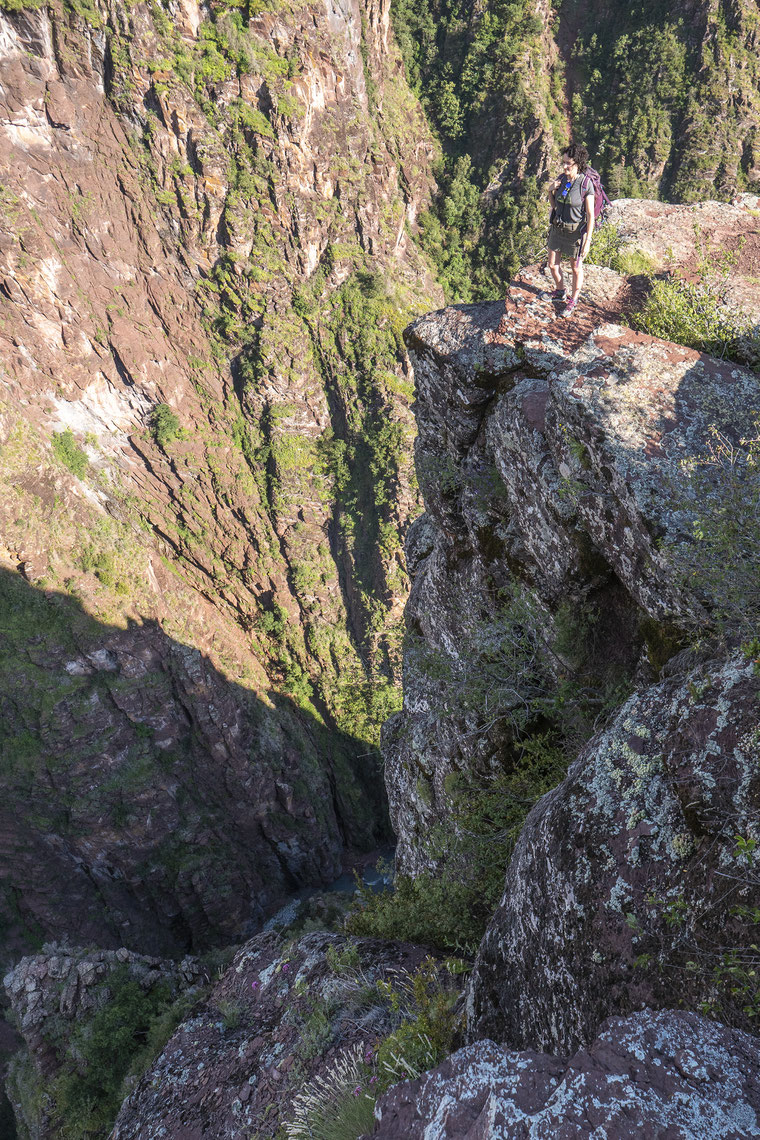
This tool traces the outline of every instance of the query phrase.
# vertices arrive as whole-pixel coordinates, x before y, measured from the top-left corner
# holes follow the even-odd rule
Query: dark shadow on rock
[[[74,598],[30,586],[21,576],[0,569],[0,936],[5,964],[50,938],[171,956],[251,936],[288,896],[300,888],[328,884],[340,875],[346,856],[344,836],[365,852],[387,841],[390,833],[379,766],[365,744],[323,724],[285,696],[268,702],[222,675],[200,651],[171,639],[156,622],[131,622],[126,630],[105,625],[88,616]]]

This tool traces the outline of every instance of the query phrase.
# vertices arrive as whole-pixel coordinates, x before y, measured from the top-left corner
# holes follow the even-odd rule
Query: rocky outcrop
[[[420,319],[406,333],[418,391],[416,462],[428,512],[411,531],[407,551],[414,582],[406,613],[410,637],[405,660],[404,711],[385,728],[386,773],[401,870],[416,875],[437,865],[430,840],[438,823],[445,827],[451,808],[447,788],[457,773],[491,775],[510,768],[512,742],[555,690],[559,678],[608,692],[625,676],[646,684],[678,646],[677,629],[707,620],[710,600],[673,575],[667,546],[688,540],[693,525],[680,461],[703,453],[714,429],[734,441],[752,434],[760,384],[755,374],[637,332],[617,322],[627,303],[627,281],[610,270],[590,268],[587,298],[572,321],[562,321],[546,295],[546,279],[534,271],[523,273],[510,287],[506,304],[455,307]]]
[[[174,994],[192,987],[206,980],[205,971],[197,959],[187,956],[180,962],[136,954],[125,949],[92,951],[63,944],[44,945],[40,954],[23,959],[2,979],[14,1019],[38,1067],[48,1074],[56,1068],[56,1045],[69,1036],[76,1024],[101,1008],[109,1001],[108,984],[111,976],[117,969],[145,990],[149,990],[159,982],[166,983]]]
[[[760,679],[755,664],[741,654],[725,662],[708,661],[686,674],[636,694],[577,758],[564,782],[540,801],[527,818],[507,872],[503,899],[483,939],[469,988],[468,1033],[471,1041],[486,1035],[525,1048],[567,1053],[591,1041],[605,1017],[647,1007],[711,1008],[723,1021],[751,1028],[751,998],[760,886],[746,843],[755,841],[760,797]]]
[[[655,268],[663,271],[678,265],[680,274],[688,278],[706,273],[720,298],[760,323],[760,195],[739,194],[731,204],[709,201],[690,206],[636,199],[619,199],[613,202],[608,213],[608,223],[616,228],[622,240],[648,255]]]
[[[659,1140],[662,1136],[699,1137],[705,1140],[743,1140],[760,1135],[760,1072],[757,1059],[757,1038],[712,1023],[695,1014],[669,1011],[609,1019],[588,1049],[581,1050],[569,1059],[532,1052],[512,1052],[485,1039],[458,1051],[437,1069],[412,1082],[395,1086],[379,1102],[376,1109],[377,1125],[372,1135],[380,1140],[420,1140],[433,1134],[441,1140],[536,1140],[543,1136],[563,1140],[602,1136],[625,1140]]]
[[[356,1084],[366,1085],[378,1039],[390,1030],[393,1015],[376,986],[378,979],[398,984],[419,965],[425,952],[417,948],[366,940],[350,941],[336,935],[310,934],[286,947],[273,935],[261,934],[241,949],[208,999],[177,1030],[155,1062],[125,1101],[114,1127],[113,1140],[140,1140],[148,1134],[231,1140],[251,1131],[262,1138],[274,1136],[283,1122],[291,1118],[296,1094],[309,1088],[319,1096],[319,1078],[327,1078],[344,1063],[356,1073],[347,1090],[352,1096]]]
[[[26,1047],[15,1055],[10,1063],[6,1086],[21,1136],[42,1140],[61,1135],[60,1107],[48,1089],[74,1086],[81,1093],[80,1108],[95,1091],[110,1087],[114,1081],[113,1066],[123,1062],[125,1045],[137,1050],[145,1035],[150,1015],[171,1007],[177,1000],[196,1001],[208,977],[198,960],[188,956],[180,962],[134,954],[123,947],[115,951],[94,951],[56,943],[43,946],[41,954],[22,959],[3,980],[14,1021],[22,1034]]]

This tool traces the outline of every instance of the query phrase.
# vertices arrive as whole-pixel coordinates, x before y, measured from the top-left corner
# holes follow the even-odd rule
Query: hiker
[[[548,196],[552,208],[548,241],[548,264],[555,286],[551,299],[566,302],[560,315],[567,317],[573,313],[583,282],[583,260],[588,254],[595,224],[595,194],[593,182],[585,173],[589,163],[588,151],[581,145],[571,144],[562,151],[562,175],[551,183]],[[560,264],[562,256],[571,257],[572,275],[572,293],[568,300]]]

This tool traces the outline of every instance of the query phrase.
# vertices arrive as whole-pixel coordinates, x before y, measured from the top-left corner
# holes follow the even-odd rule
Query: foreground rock
[[[649,1006],[713,1007],[723,1021],[752,1026],[742,1009],[753,1001],[753,945],[760,935],[755,908],[760,907],[760,884],[741,842],[754,836],[760,808],[760,677],[753,662],[740,655],[725,662],[707,662],[680,679],[666,681],[631,697],[605,731],[592,741],[571,767],[565,782],[542,799],[528,817],[507,872],[503,899],[485,934],[468,991],[468,1033],[471,1041],[486,1035],[521,1048],[567,1053],[590,1041],[605,1017]]]
[[[506,305],[457,306],[419,319],[406,333],[418,392],[416,461],[427,511],[411,530],[406,550],[414,582],[406,613],[409,631],[403,712],[389,722],[385,737],[386,774],[401,871],[416,875],[437,865],[429,838],[450,813],[449,781],[460,773],[488,776],[512,764],[511,745],[535,703],[550,698],[560,677],[596,691],[611,691],[625,676],[646,684],[678,646],[677,629],[706,621],[705,601],[674,577],[666,545],[689,539],[693,519],[683,503],[682,459],[703,453],[715,429],[734,442],[754,432],[754,409],[760,406],[760,380],[751,372],[634,331],[617,322],[627,303],[628,282],[610,270],[590,268],[587,294],[572,321],[562,320],[547,294],[547,278],[525,271],[510,287]]]
[[[418,948],[366,940],[350,941],[337,935],[309,934],[286,949],[275,935],[260,934],[239,952],[206,1002],[181,1025],[125,1102],[114,1127],[113,1140],[141,1140],[148,1136],[180,1137],[184,1140],[237,1140],[241,1135],[274,1136],[292,1113],[294,1098],[305,1086],[330,1073],[343,1058],[358,1058],[357,1073],[378,1039],[390,1030],[392,1014],[374,985],[378,979],[398,981],[418,967],[426,952]]]
[[[609,1020],[591,1046],[568,1059],[541,1054],[512,1052],[485,1039],[456,1052],[439,1068],[412,1083],[395,1086],[377,1104],[376,1140],[422,1140],[434,1134],[437,1140],[577,1140],[583,1137],[604,1137],[619,1140],[694,1140],[747,1140],[760,1135],[760,1068],[757,1039],[707,1021],[698,1015],[665,1011]]]

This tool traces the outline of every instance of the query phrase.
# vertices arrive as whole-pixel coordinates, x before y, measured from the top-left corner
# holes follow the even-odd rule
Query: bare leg
[[[559,289],[563,288],[563,278],[560,266],[560,254],[554,250],[548,250],[547,263],[556,288]]]
[[[572,260],[572,279],[573,283],[572,294],[572,300],[577,301],[578,296],[583,286],[584,276],[583,261],[579,258]]]

